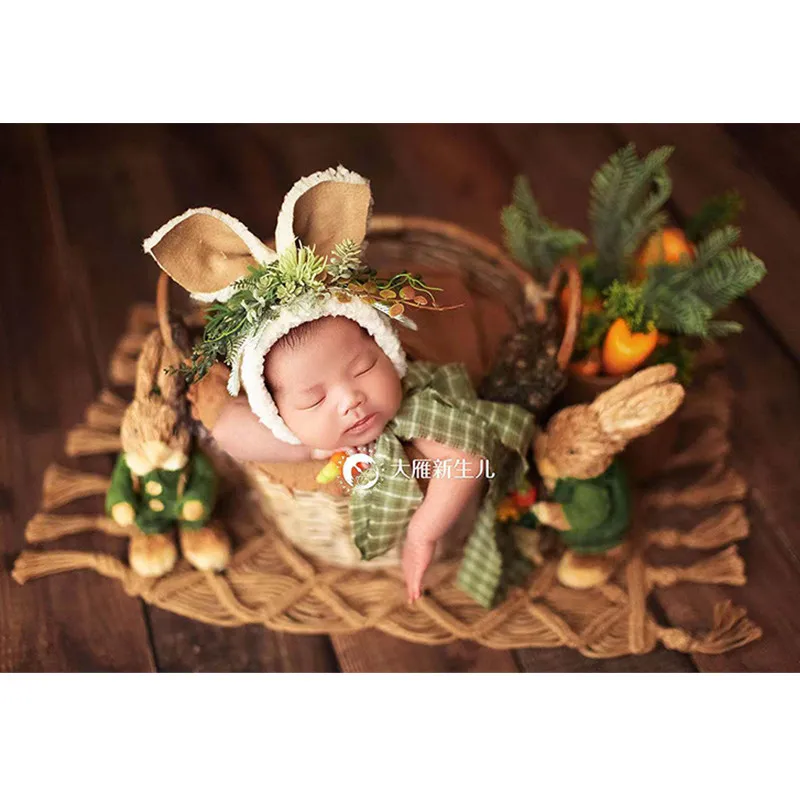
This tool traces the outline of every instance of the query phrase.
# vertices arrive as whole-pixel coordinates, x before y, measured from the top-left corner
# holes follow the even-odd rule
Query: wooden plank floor
[[[52,670],[205,671],[797,671],[800,667],[800,476],[796,455],[800,448],[800,322],[794,306],[800,298],[795,272],[800,238],[798,126],[329,125],[95,126],[0,126],[0,289],[2,293],[0,418],[0,671]],[[64,435],[103,386],[111,348],[123,330],[130,305],[152,300],[158,267],[140,251],[142,239],[169,218],[192,206],[207,205],[227,210],[264,238],[271,236],[282,195],[298,177],[340,162],[371,178],[377,211],[421,214],[451,220],[500,241],[499,209],[508,202],[513,175],[527,173],[545,213],[563,224],[585,228],[588,186],[593,169],[628,139],[645,148],[668,143],[679,146],[672,162],[675,214],[679,219],[695,210],[704,196],[737,187],[748,202],[743,221],[745,243],[767,262],[769,277],[735,312],[747,331],[726,344],[729,374],[736,390],[734,460],[752,487],[749,507],[754,533],[742,549],[748,564],[749,585],[737,589],[689,586],[660,591],[653,610],[675,625],[703,626],[714,601],[727,595],[747,606],[764,633],[762,641],[725,655],[691,657],[660,649],[644,657],[595,661],[565,649],[498,652],[467,643],[438,647],[416,646],[376,633],[331,637],[281,635],[256,626],[220,630],[141,604],[110,581],[85,572],[56,576],[17,587],[8,575],[11,561],[23,546],[23,527],[38,505],[43,469],[61,456]],[[98,536],[97,547],[114,547]]]

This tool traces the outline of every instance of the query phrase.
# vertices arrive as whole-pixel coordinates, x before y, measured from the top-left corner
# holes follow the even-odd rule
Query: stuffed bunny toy
[[[684,388],[674,381],[676,369],[671,363],[644,369],[598,396],[591,404],[568,407],[555,415],[544,430],[533,439],[536,465],[551,499],[532,506],[539,523],[558,530],[568,549],[559,564],[558,576],[561,583],[572,588],[588,588],[607,582],[624,552],[624,538],[630,522],[631,500],[624,469],[617,456],[631,440],[649,433],[677,410],[684,398]]]
[[[160,577],[172,570],[177,559],[177,551],[171,534],[175,526],[179,526],[181,549],[188,562],[198,569],[218,571],[226,566],[230,555],[230,544],[221,531],[206,526],[215,502],[216,477],[209,460],[193,446],[183,389],[186,385],[181,376],[167,373],[165,368],[176,360],[176,354],[164,347],[161,331],[155,330],[146,339],[138,362],[134,398],[124,415],[121,427],[122,451],[117,460],[106,497],[106,512],[119,524],[126,527],[135,524],[139,530],[130,537],[129,564],[136,573],[145,577]]]

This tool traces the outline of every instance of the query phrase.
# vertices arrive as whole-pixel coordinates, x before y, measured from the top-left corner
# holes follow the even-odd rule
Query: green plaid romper
[[[527,470],[526,458],[535,430],[534,416],[519,406],[480,400],[462,363],[442,365],[422,361],[411,362],[403,383],[404,399],[397,414],[377,440],[372,455],[376,463],[357,477],[349,505],[354,541],[363,558],[368,560],[384,553],[404,537],[408,523],[424,498],[402,444],[415,438],[430,439],[485,459],[481,470],[490,480],[472,533],[467,541],[457,580],[459,586],[484,607],[491,608],[501,597],[508,585],[523,580],[531,565],[518,551],[507,527],[496,522],[496,506],[508,492],[520,486]],[[446,468],[435,463],[429,477],[436,477],[436,470]],[[449,473],[461,478],[456,470]]]

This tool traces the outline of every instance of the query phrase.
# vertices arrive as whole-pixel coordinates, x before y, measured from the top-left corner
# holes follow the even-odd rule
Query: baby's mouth
[[[374,412],[364,417],[346,430],[346,433],[357,433],[367,428],[374,420],[378,412]]]

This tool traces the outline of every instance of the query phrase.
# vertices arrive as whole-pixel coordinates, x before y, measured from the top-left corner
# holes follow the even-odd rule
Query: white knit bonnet
[[[298,325],[326,316],[343,316],[353,320],[369,332],[391,361],[401,379],[407,372],[406,356],[393,326],[393,320],[416,330],[416,325],[404,315],[406,305],[436,306],[420,276],[400,278],[399,282],[374,279],[376,272],[359,263],[337,263],[337,247],[347,242],[350,252],[361,250],[373,202],[368,180],[340,166],[300,179],[285,197],[278,216],[274,252],[233,217],[211,208],[191,209],[168,222],[144,241],[144,248],[169,275],[198,301],[224,304],[226,312],[247,316],[247,335],[239,337],[223,356],[232,369],[227,391],[236,396],[243,385],[253,411],[278,439],[291,444],[301,443],[281,417],[264,381],[264,356],[277,341]],[[279,301],[266,302],[257,285],[246,283],[259,275],[272,289],[289,268],[293,279],[287,279]],[[316,274],[302,271],[306,264],[315,264]],[[307,275],[313,290],[304,290]]]

